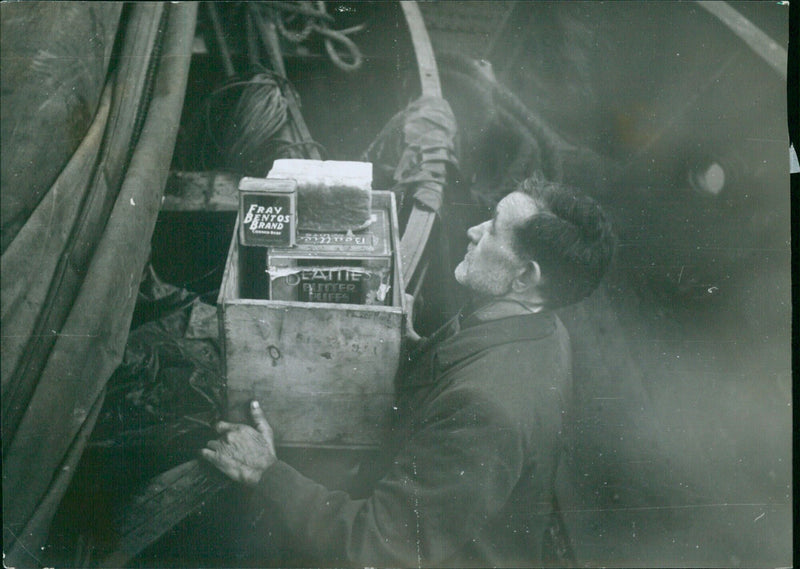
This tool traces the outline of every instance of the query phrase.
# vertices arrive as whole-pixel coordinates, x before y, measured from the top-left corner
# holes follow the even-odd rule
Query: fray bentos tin
[[[240,243],[245,246],[268,247],[274,246],[285,247],[294,246],[296,237],[296,220],[297,182],[290,179],[272,179],[244,177],[239,181],[239,191]]]

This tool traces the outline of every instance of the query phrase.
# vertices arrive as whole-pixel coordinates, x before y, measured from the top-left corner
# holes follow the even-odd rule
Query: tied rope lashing
[[[287,115],[287,105],[277,81],[270,75],[263,73],[255,76],[247,82],[233,112],[232,123],[228,135],[226,154],[233,156],[240,156],[249,154],[248,144],[257,141],[265,143],[275,136],[286,121]]]
[[[313,140],[302,141],[294,139],[286,128],[289,121],[289,114],[286,92],[295,89],[288,80],[261,66],[258,73],[248,80],[233,79],[211,93],[206,102],[206,128],[210,139],[222,157],[223,167],[245,175],[261,177],[266,175],[274,159],[289,157],[306,157],[308,147],[315,146],[324,158],[328,154],[324,146]],[[232,112],[227,113],[214,104],[217,97],[232,89],[242,89]],[[221,140],[214,135],[215,130],[221,130]],[[218,125],[214,128],[212,116],[216,118]]]
[[[444,53],[437,56],[445,96],[453,107],[460,130],[459,150],[461,163],[474,166],[463,172],[472,183],[470,190],[479,203],[492,206],[516,186],[518,181],[540,170],[549,180],[569,182],[565,177],[568,173],[564,163],[566,158],[587,165],[596,163],[596,156],[590,151],[575,146],[564,139],[538,114],[529,108],[507,87],[486,73],[481,63],[462,54]]]
[[[284,2],[271,2],[263,5],[272,12],[276,27],[281,36],[290,43],[297,44],[304,42],[314,33],[323,36],[326,52],[334,65],[345,72],[352,72],[358,70],[363,62],[363,57],[357,45],[348,36],[364,29],[365,25],[361,24],[350,28],[338,30],[331,29],[330,24],[334,23],[334,18],[327,13],[324,1],[303,1],[294,3]],[[301,18],[300,26],[293,29],[286,27],[296,23]]]
[[[206,128],[211,140],[216,148],[223,156],[223,163],[226,167],[247,175],[265,175],[268,157],[275,153],[276,138],[287,121],[287,104],[282,92],[279,78],[266,69],[247,80],[233,79],[211,93],[206,102]],[[215,108],[214,101],[222,94],[233,89],[241,89],[241,93],[230,115]],[[222,141],[215,136],[212,116],[216,118],[222,133]]]

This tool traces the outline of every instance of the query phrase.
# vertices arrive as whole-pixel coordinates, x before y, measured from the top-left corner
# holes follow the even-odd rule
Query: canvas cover
[[[2,19],[2,276],[0,323],[2,331],[3,548],[5,566],[40,566],[37,556],[103,402],[105,384],[122,358],[131,318],[167,176],[185,94],[197,8],[196,4],[139,3],[2,3]]]

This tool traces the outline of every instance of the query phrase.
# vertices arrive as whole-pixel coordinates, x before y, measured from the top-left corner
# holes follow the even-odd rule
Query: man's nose
[[[472,241],[477,243],[480,239],[480,238],[484,231],[487,221],[478,225],[470,227],[467,231],[468,238]]]

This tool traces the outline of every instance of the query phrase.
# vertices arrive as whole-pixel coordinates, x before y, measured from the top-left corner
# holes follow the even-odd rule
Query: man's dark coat
[[[259,486],[302,549],[313,553],[322,564],[352,564],[362,566],[475,566],[541,566],[542,544],[553,509],[553,485],[561,447],[561,429],[570,380],[569,338],[561,322],[551,311],[482,322],[473,317],[465,319],[459,332],[423,351],[398,381],[399,444],[384,475],[365,499],[352,499],[347,493],[325,489],[280,460],[265,473]]]

